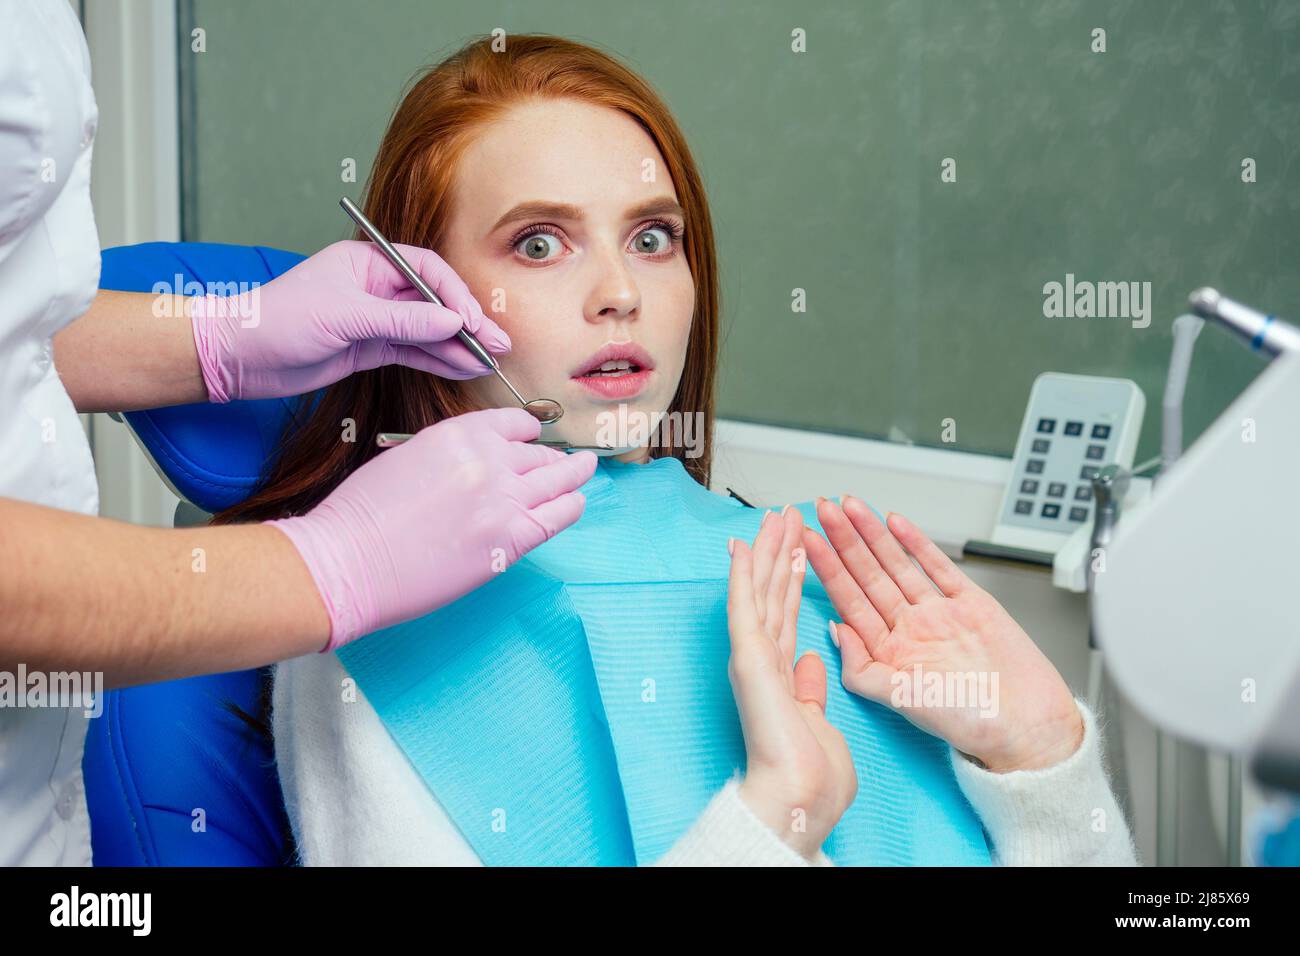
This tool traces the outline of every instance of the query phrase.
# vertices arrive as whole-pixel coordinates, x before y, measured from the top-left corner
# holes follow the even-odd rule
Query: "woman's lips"
[[[605,399],[627,399],[640,394],[647,386],[654,370],[646,367],[639,370],[616,375],[596,375],[576,376],[572,379],[593,394]]]
[[[654,371],[655,362],[648,352],[634,341],[606,343],[575,370],[571,377],[590,393],[605,399],[627,399],[641,393],[646,387]],[[611,365],[610,371],[603,374],[600,370],[602,365]],[[616,365],[627,365],[627,370],[617,369]]]

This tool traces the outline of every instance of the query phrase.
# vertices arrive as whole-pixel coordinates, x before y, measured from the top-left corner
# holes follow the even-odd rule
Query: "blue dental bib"
[[[489,865],[646,865],[654,862],[684,834],[745,759],[744,739],[727,671],[730,648],[726,613],[729,536],[752,542],[764,512],[710,492],[691,478],[678,459],[666,457],[641,465],[603,459],[583,489],[587,507],[578,522],[472,593],[428,616],[367,636],[337,653],[407,757],[480,858]],[[990,857],[982,826],[953,777],[946,743],[918,729],[893,710],[848,693],[839,680],[839,654],[829,639],[827,623],[837,615],[809,566],[798,621],[797,654],[815,649],[828,667],[828,718],[846,737],[858,771],[859,795],[828,838],[823,850],[838,865],[988,865]],[[813,504],[798,504],[807,525],[820,531]]]

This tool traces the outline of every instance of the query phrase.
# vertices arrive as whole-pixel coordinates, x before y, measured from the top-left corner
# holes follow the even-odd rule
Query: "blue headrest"
[[[181,497],[212,513],[240,502],[252,492],[296,405],[295,398],[231,402],[225,405],[197,404],[125,413],[125,419]],[[158,285],[169,292],[187,292],[184,286],[196,283],[206,289],[208,283],[266,283],[293,267],[305,257],[298,254],[265,247],[249,247],[212,243],[148,243],[103,250],[100,288],[118,291],[153,292]]]

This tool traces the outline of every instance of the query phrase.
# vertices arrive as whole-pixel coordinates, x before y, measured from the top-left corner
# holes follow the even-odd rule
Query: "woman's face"
[[[669,407],[681,375],[694,308],[694,285],[680,238],[685,221],[662,156],[649,136],[629,117],[618,111],[573,100],[546,100],[516,107],[484,128],[463,154],[453,188],[452,215],[440,253],[466,283],[484,311],[510,335],[513,350],[499,360],[503,371],[525,398],[553,398],[564,406],[564,417],[542,433],[578,444],[594,443],[602,425],[622,419],[635,427],[636,415],[652,424]],[[519,404],[495,374],[465,382],[470,399],[483,408]],[[607,346],[630,368],[602,375],[585,375]],[[649,453],[643,448],[623,459],[644,460]]]

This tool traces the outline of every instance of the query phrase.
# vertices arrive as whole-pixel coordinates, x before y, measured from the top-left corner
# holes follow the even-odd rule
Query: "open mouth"
[[[632,342],[608,344],[586,359],[572,374],[572,378],[590,393],[602,399],[625,399],[637,395],[647,387],[654,369],[654,361],[646,350]]]
[[[588,378],[607,377],[618,377],[642,371],[642,366],[636,363],[625,360],[607,362],[596,368],[589,371],[580,377]]]

